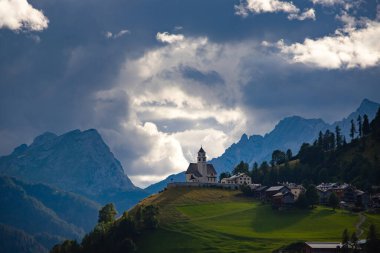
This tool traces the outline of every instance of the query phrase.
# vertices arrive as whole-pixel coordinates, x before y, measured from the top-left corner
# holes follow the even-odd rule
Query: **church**
[[[210,183],[217,183],[217,173],[212,164],[207,164],[206,157],[206,153],[203,149],[202,146],[198,152],[197,163],[190,163],[186,172],[186,182],[191,182]]]

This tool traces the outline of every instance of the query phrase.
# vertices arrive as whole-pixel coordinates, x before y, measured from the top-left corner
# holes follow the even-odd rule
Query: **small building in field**
[[[270,187],[266,186],[261,186],[259,187],[254,189],[253,192],[253,196],[258,199],[263,200],[265,200],[266,196],[266,190]]]
[[[212,164],[208,164],[206,158],[206,152],[202,149],[202,146],[198,152],[197,163],[190,163],[187,170],[185,174],[186,176],[186,182],[208,183],[217,183],[217,173]]]
[[[270,200],[275,194],[280,193],[284,194],[285,193],[290,191],[291,190],[287,187],[282,185],[280,186],[273,186],[267,189],[266,189],[265,193],[266,191],[266,198]]]
[[[338,242],[305,242],[303,253],[340,253],[341,251],[342,244]]]
[[[232,176],[228,178],[223,178],[221,181],[221,183],[226,184],[232,184],[245,185],[243,184],[249,185],[253,182],[252,181],[251,177],[247,175],[244,173],[240,173]]]

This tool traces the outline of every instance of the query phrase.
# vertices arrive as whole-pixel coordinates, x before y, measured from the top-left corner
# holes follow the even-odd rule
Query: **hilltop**
[[[122,218],[106,226],[102,225],[105,230],[95,229],[91,236],[93,246],[97,245],[94,252],[101,253],[113,253],[130,252],[108,248],[104,251],[104,245],[115,245],[119,243],[130,234],[131,225],[131,217],[136,217],[141,209],[152,205],[158,207],[159,212],[158,217],[159,225],[157,229],[142,230],[134,239],[137,247],[137,252],[258,252],[267,253],[295,241],[340,241],[342,231],[346,228],[353,231],[360,219],[358,214],[342,210],[333,210],[329,208],[320,206],[316,208],[307,210],[293,209],[285,211],[273,210],[270,205],[261,203],[251,198],[242,196],[240,191],[227,190],[208,188],[171,188],[158,194],[153,195],[143,200],[128,213],[124,214]],[[363,226],[366,231],[371,222],[380,227],[380,220],[379,215],[366,215],[366,221]],[[81,252],[90,252],[87,240]],[[124,235],[119,234],[122,230]],[[361,236],[365,238],[366,233]]]

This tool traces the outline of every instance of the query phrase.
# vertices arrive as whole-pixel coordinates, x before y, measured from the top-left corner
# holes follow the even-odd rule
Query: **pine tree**
[[[341,130],[339,126],[337,125],[335,129],[336,140],[336,144],[337,148],[340,148],[343,144],[343,139],[341,134]]]
[[[312,209],[314,206],[314,205],[318,204],[319,200],[319,195],[318,195],[316,187],[314,185],[310,185],[307,187],[306,194],[306,198],[309,205],[311,205]]]
[[[358,135],[360,139],[362,136],[362,119],[360,114],[357,119],[358,127]]]
[[[319,147],[323,147],[323,135],[322,131],[319,131],[318,140],[317,139],[317,144]]]
[[[355,253],[358,245],[358,240],[359,240],[356,234],[356,232],[353,232],[351,236],[350,243],[351,241],[351,245],[354,251]]]
[[[350,237],[349,239],[349,234],[347,229],[345,229],[342,234],[342,252],[348,252],[348,245],[349,241]]]
[[[117,213],[113,203],[108,203],[110,204],[106,204],[99,212],[98,223],[106,223],[111,222],[115,220],[115,217]]]
[[[351,125],[350,134],[351,140],[353,140],[355,136],[356,130],[354,122],[354,120],[351,120]]]
[[[288,161],[292,159],[293,155],[291,149],[288,149],[286,152],[286,156]]]
[[[368,234],[367,237],[367,241],[366,246],[367,252],[371,253],[378,252],[380,251],[380,247],[379,240],[377,236],[376,228],[374,224],[371,224],[369,228]]]
[[[365,136],[369,134],[370,132],[370,126],[368,116],[365,114],[363,117],[363,121],[362,130],[363,136]]]

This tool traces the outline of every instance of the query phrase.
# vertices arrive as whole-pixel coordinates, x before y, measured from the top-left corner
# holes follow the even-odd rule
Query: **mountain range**
[[[346,139],[350,140],[349,134],[352,120],[356,122],[357,116],[367,114],[370,121],[374,118],[378,109],[380,104],[366,99],[364,99],[356,110],[344,118],[331,124],[327,123],[321,119],[308,119],[298,116],[292,116],[282,119],[275,127],[272,131],[263,136],[259,135],[248,136],[244,133],[238,142],[233,144],[220,156],[209,161],[209,163],[213,164],[218,174],[225,171],[231,171],[241,161],[247,162],[251,165],[256,162],[270,161],[272,152],[277,149],[285,151],[290,148],[294,154],[298,153],[299,149],[303,143],[311,143],[317,138],[319,131],[323,132],[327,130],[334,131],[336,126],[340,127]],[[185,180],[184,172],[174,174],[159,182],[148,186],[145,190],[152,193],[162,190],[168,182],[175,181],[179,182]]]

